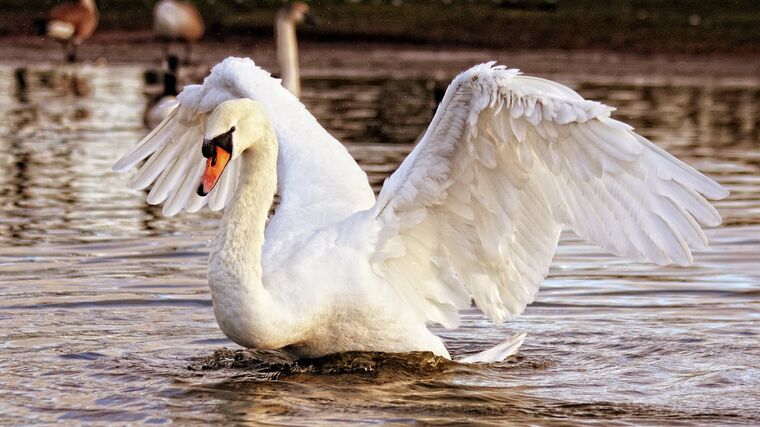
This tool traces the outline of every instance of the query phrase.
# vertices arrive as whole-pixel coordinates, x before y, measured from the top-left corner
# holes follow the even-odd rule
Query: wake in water
[[[390,353],[374,352],[348,352],[332,354],[318,358],[294,360],[283,352],[251,349],[233,350],[223,348],[216,351],[210,356],[197,361],[187,366],[190,371],[201,371],[231,369],[244,370],[274,379],[284,376],[300,374],[335,375],[346,374],[359,374],[376,376],[383,372],[392,372],[396,375],[401,374],[441,373],[462,364],[435,355],[431,352]]]
[[[196,372],[218,373],[186,387],[176,398],[212,402],[216,399],[225,399],[225,410],[230,411],[230,401],[241,414],[263,410],[269,417],[279,414],[281,400],[288,399],[291,406],[307,411],[318,411],[328,405],[345,406],[348,401],[364,410],[373,411],[396,418],[409,413],[432,413],[461,422],[472,421],[473,417],[498,424],[507,419],[516,422],[536,419],[551,420],[585,419],[610,421],[624,419],[640,424],[658,424],[662,421],[690,423],[713,423],[718,420],[745,423],[754,419],[734,414],[601,400],[590,402],[583,399],[540,398],[525,392],[537,378],[531,374],[541,372],[543,377],[557,363],[550,359],[514,355],[503,362],[473,364],[453,361],[425,352],[398,353],[362,352],[338,353],[314,359],[294,360],[282,352],[247,349],[233,350],[222,347],[209,356],[193,362],[187,369]],[[494,377],[504,377],[512,374],[526,382],[524,386],[498,389],[498,393],[485,395],[481,382]],[[414,393],[416,398],[405,400],[397,397]]]

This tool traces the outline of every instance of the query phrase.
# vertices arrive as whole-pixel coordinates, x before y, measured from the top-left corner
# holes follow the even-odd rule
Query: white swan
[[[692,262],[691,248],[704,248],[708,242],[700,226],[717,226],[722,219],[706,198],[719,199],[728,194],[722,187],[610,117],[612,108],[583,98],[565,86],[488,63],[476,66],[454,78],[424,137],[385,184],[376,200],[364,173],[350,155],[280,83],[248,59],[230,58],[215,66],[202,85],[187,86],[179,96],[180,106],[135,148],[116,163],[113,169],[124,172],[150,156],[130,183],[133,188],[144,188],[155,181],[147,200],[150,204],[163,203],[165,215],[196,211],[206,204],[214,211],[227,206],[210,255],[209,280],[215,315],[223,332],[239,345],[267,349],[282,348],[299,358],[352,350],[399,352],[423,350],[450,357],[442,341],[425,327],[431,322],[455,329],[459,323],[459,311],[474,302],[492,321],[503,322],[520,314],[533,300],[548,270],[563,225],[612,253],[641,261],[685,265]],[[514,352],[523,337],[519,336],[464,361],[497,361]],[[267,225],[267,215],[276,191],[281,203]]]
[[[305,22],[313,22],[309,12],[309,6],[303,2],[297,1],[284,6],[277,13],[275,21],[276,45],[276,51],[278,62],[281,72],[282,82],[283,86],[296,96],[300,98],[300,70],[298,60],[298,53],[296,33],[296,25]]]

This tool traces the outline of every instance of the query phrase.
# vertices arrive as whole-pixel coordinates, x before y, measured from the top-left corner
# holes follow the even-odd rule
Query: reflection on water
[[[516,322],[493,326],[474,310],[466,313],[462,329],[442,332],[454,356],[480,350],[519,330],[529,334],[520,356],[492,366],[441,365],[441,369],[369,369],[370,374],[316,374],[307,369],[273,379],[271,363],[253,356],[253,365],[224,365],[221,369],[193,370],[187,368],[221,347],[235,348],[216,328],[205,283],[207,247],[219,214],[203,213],[167,219],[144,203],[144,193],[126,190],[127,177],[110,173],[110,165],[145,133],[140,120],[145,101],[141,66],[56,69],[0,67],[0,244],[0,421],[15,424],[35,421],[180,423],[195,422],[258,422],[324,424],[340,422],[468,422],[565,424],[568,419],[660,424],[676,422],[760,423],[760,270],[760,86],[714,82],[703,86],[662,86],[623,81],[611,86],[578,79],[573,85],[584,95],[618,106],[617,116],[730,188],[732,195],[718,204],[726,226],[708,233],[713,246],[697,255],[692,268],[661,268],[614,259],[567,234],[537,302]],[[325,126],[347,145],[377,188],[406,155],[433,113],[433,89],[446,83],[429,80],[323,78],[304,81],[304,100]],[[340,362],[354,368],[393,366],[366,355]]]

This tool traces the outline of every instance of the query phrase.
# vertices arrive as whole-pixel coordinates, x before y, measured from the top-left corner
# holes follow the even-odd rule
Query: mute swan
[[[149,101],[144,112],[143,119],[145,126],[152,130],[155,127],[168,116],[170,112],[174,110],[178,104],[176,97],[178,93],[177,87],[178,67],[178,60],[176,56],[170,55],[166,59],[167,70],[163,74],[163,92],[159,95]]]
[[[305,22],[314,22],[309,12],[309,6],[303,2],[297,1],[281,8],[276,15],[275,27],[276,35],[276,50],[278,62],[280,67],[283,86],[297,97],[300,97],[300,72],[298,60],[298,53],[296,33],[295,25]]]
[[[384,185],[376,200],[365,174],[342,145],[328,133],[293,95],[249,59],[229,58],[214,67],[202,85],[187,86],[178,97],[180,106],[113,167],[123,173],[148,158],[131,181],[131,188],[142,189],[155,182],[146,200],[151,204],[164,203],[164,215],[198,211],[207,203],[212,211],[226,208],[210,254],[208,277],[216,320],[226,336],[242,346],[263,349],[283,349],[298,358],[352,350],[403,352],[423,350],[450,357],[442,341],[425,327],[431,322],[455,329],[459,323],[459,310],[470,307],[471,298],[490,319],[500,323],[518,316],[532,302],[547,272],[563,226],[613,254],[664,265],[692,263],[691,248],[705,248],[707,240],[701,226],[717,226],[722,218],[707,200],[727,197],[726,189],[637,134],[629,126],[610,117],[613,108],[585,99],[566,86],[489,63],[468,69],[452,81],[423,139]],[[463,361],[498,361],[515,352],[524,335],[519,335]],[[281,203],[267,224],[267,215],[276,191]]]
[[[77,49],[79,45],[90,37],[94,32],[98,24],[98,12],[94,0],[80,0],[77,2],[63,3],[53,8],[50,13],[48,21],[44,24],[43,32],[66,46],[68,62],[75,62],[77,57]]]
[[[155,5],[153,11],[153,23],[154,31],[158,38],[164,42],[164,55],[166,58],[169,54],[170,43],[173,41],[179,41],[185,44],[185,63],[190,63],[192,44],[201,39],[205,30],[204,22],[197,8],[191,3],[185,1],[169,0],[160,0]]]

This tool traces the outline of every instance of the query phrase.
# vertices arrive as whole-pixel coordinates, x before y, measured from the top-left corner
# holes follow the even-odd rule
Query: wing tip
[[[128,155],[126,155],[118,160],[111,168],[112,171],[118,173],[123,173],[128,171],[133,166],[129,160],[128,162]]]
[[[730,190],[729,190],[724,186],[714,181],[712,182],[714,182],[716,186],[715,193],[708,196],[711,200],[721,200],[727,198],[730,194]]]
[[[171,203],[165,203],[162,209],[162,215],[166,217],[172,217],[178,214],[182,209],[182,207],[176,208],[178,207],[172,206],[171,207]]]

